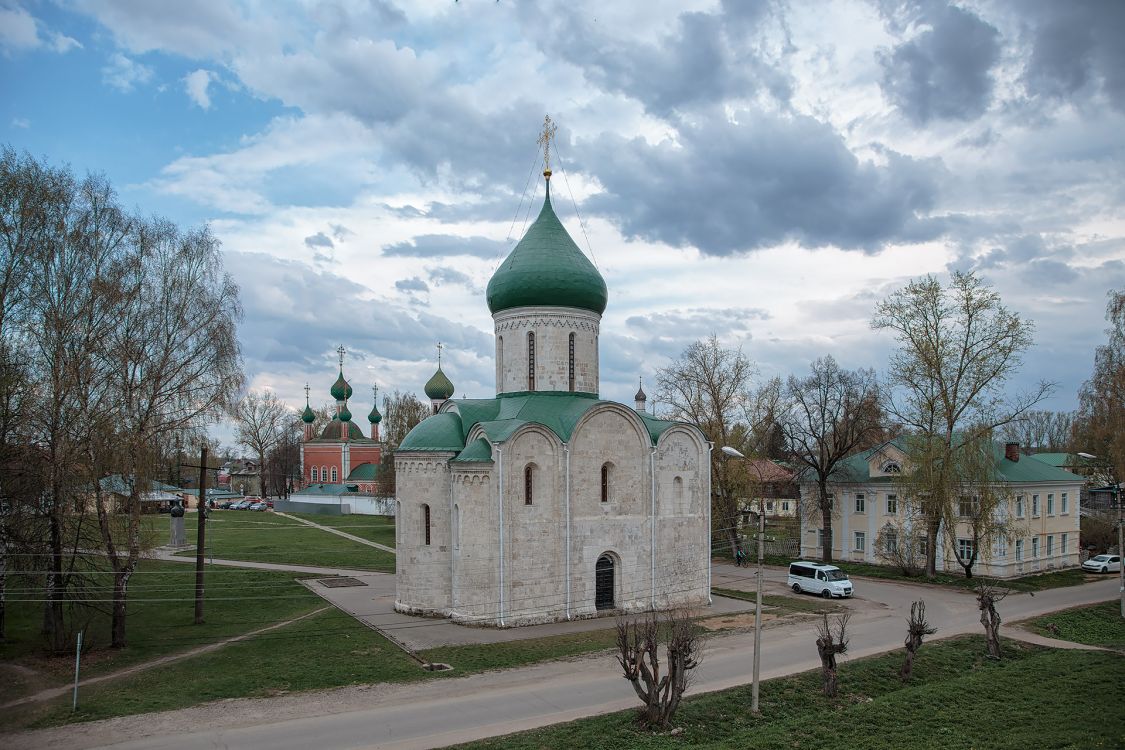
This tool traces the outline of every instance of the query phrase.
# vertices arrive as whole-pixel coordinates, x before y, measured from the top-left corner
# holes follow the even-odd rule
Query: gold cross
[[[438,366],[440,370],[441,363],[441,353],[443,348],[443,344],[439,341],[436,345],[438,357]]]
[[[557,125],[553,123],[549,115],[546,114],[543,129],[537,141],[538,145],[542,146],[544,151],[544,164],[545,166],[544,175],[549,178],[551,174],[550,163],[550,142],[556,138]]]

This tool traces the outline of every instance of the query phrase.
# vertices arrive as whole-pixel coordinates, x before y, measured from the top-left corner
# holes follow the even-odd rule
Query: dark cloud
[[[924,125],[935,119],[956,120],[972,120],[984,113],[991,100],[993,89],[992,69],[1000,55],[1000,35],[996,28],[973,13],[959,7],[935,3],[895,8],[909,22],[929,27],[909,40],[880,55],[880,63],[883,69],[882,89],[885,96],[914,124]],[[891,25],[904,22],[892,14]]]
[[[322,232],[319,232],[315,234],[304,238],[304,244],[311,249],[320,248],[333,248],[334,244],[331,238],[330,238]]]
[[[1032,25],[1031,56],[1024,70],[1023,80],[1030,95],[1052,99],[1068,99],[1080,94],[1091,94],[1101,90],[1115,109],[1125,112],[1125,3],[1114,0],[1107,2],[1100,0],[1071,0],[1065,3],[1047,2],[1020,4],[1021,17]]]
[[[384,246],[382,250],[383,254],[389,256],[426,257],[439,257],[463,255],[485,258],[497,258],[506,250],[506,243],[478,236],[466,237],[442,234],[428,234],[418,236],[409,241]]]
[[[547,10],[534,3],[520,5],[528,32],[535,35],[546,54],[563,59],[579,67],[591,82],[607,91],[620,92],[642,103],[649,112],[665,117],[703,103],[709,104],[726,99],[753,97],[764,90],[780,101],[789,101],[793,82],[784,71],[764,58],[754,47],[754,33],[771,12],[770,3],[727,3],[716,13],[686,12],[678,16],[674,29],[662,38],[641,42],[614,33],[583,8],[558,7]]]
[[[479,287],[475,284],[470,276],[453,268],[445,267],[429,267],[427,270],[429,280],[437,286],[448,285],[459,285],[464,287],[470,291],[476,293],[483,293],[484,290]]]
[[[720,309],[700,308],[692,308],[683,310],[674,310],[644,315],[631,316],[625,320],[627,327],[638,334],[657,335],[665,336],[674,331],[677,339],[688,341],[707,337],[713,334],[724,336],[724,334],[749,331],[752,323],[769,319],[770,315],[767,310],[760,308],[724,308]]]
[[[413,278],[399,280],[395,282],[395,288],[404,292],[429,292],[429,286],[423,280],[418,277],[411,277]]]
[[[806,116],[779,117],[760,113],[738,112],[739,124],[720,114],[693,127],[681,128],[678,143],[662,142],[653,146],[641,139],[626,140],[616,135],[603,135],[583,149],[587,161],[600,165],[596,175],[606,190],[588,200],[589,207],[616,222],[625,236],[664,242],[675,247],[694,246],[708,255],[727,255],[793,240],[811,247],[829,246],[874,250],[889,242],[917,242],[940,235],[941,223],[925,216],[935,203],[940,165],[934,161],[920,161],[888,150],[882,154],[885,164],[861,163],[830,125]]]
[[[342,242],[356,234],[344,225],[336,224],[329,224],[333,237],[337,241]]]

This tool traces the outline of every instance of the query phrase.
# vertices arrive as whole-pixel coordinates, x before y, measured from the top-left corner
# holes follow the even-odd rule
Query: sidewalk
[[[388,552],[392,554],[396,554],[395,548],[371,541],[339,530],[331,527],[322,525],[281,512],[275,512],[275,515],[287,518],[317,529],[340,536],[355,542]]]
[[[376,575],[387,576],[393,581],[391,574],[373,573],[369,570],[359,570],[301,565],[280,564],[251,561],[242,561],[208,557],[205,558],[205,563],[230,567],[290,572],[315,575],[334,576],[357,576]],[[157,560],[184,563],[195,565],[196,560],[195,556],[177,556],[169,548],[161,547],[153,550],[148,557]]]

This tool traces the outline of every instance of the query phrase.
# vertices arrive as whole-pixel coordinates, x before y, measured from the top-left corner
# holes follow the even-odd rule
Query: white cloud
[[[7,56],[14,52],[22,52],[43,48],[47,48],[59,53],[65,53],[72,49],[83,47],[78,41],[61,33],[43,29],[45,37],[39,33],[43,24],[19,5],[11,5],[7,7],[0,7],[0,50]]]
[[[198,69],[186,75],[183,79],[188,96],[197,105],[204,110],[208,110],[211,106],[211,100],[208,92],[208,88],[213,76],[211,72],[205,69]]]
[[[11,120],[11,127],[16,128],[22,129],[26,129],[30,128],[31,123],[29,119],[25,118],[16,117]]]
[[[110,58],[109,64],[102,68],[102,78],[104,83],[125,93],[132,91],[135,86],[146,83],[152,79],[153,70],[149,67],[133,60],[120,53],[114,53]]]

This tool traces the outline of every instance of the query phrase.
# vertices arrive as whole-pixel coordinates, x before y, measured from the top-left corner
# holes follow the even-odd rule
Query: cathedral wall
[[[495,323],[497,373],[497,393],[529,391],[529,333],[535,333],[535,391],[570,391],[570,334],[574,334],[575,392],[599,393],[599,367],[598,342],[600,315],[576,308],[554,307],[526,307],[501,311],[493,316]]]
[[[450,460],[454,453],[397,453],[395,457],[397,495],[399,504],[396,521],[396,609],[412,613],[447,614],[451,603]],[[425,506],[429,506],[429,545],[426,538]]]
[[[342,443],[314,443],[304,444],[304,458],[303,475],[306,481],[311,481],[311,469],[315,466],[318,470],[318,482],[330,483],[331,469],[335,467],[337,474],[337,481],[342,481]],[[327,469],[329,478],[325,479],[320,473],[322,469]]]
[[[690,428],[674,427],[663,434],[658,444],[655,459],[658,516],[657,531],[657,607],[702,607],[708,602],[709,539],[706,473],[710,464],[707,447]]]
[[[455,620],[469,623],[486,621],[494,622],[498,615],[499,568],[498,561],[498,515],[496,479],[497,465],[493,464],[458,464],[453,470],[454,501],[455,505],[452,543],[453,565],[453,584],[452,616]]]

